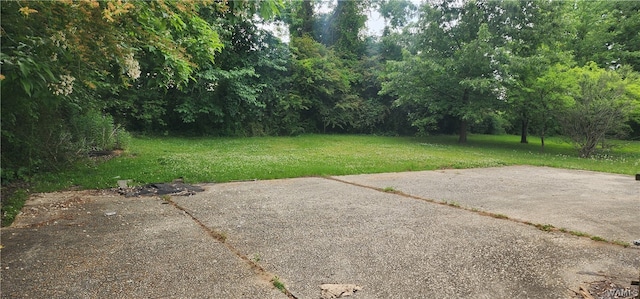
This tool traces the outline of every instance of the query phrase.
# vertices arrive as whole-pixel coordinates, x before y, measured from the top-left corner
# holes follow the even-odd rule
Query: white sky
[[[368,18],[366,23],[367,31],[367,35],[376,36],[381,36],[385,25],[384,20],[380,14],[376,11],[373,11],[368,14]]]
[[[367,29],[366,31],[367,35],[381,36],[385,25],[384,20],[381,16],[377,11],[373,10],[367,14],[367,20],[366,24]],[[317,9],[317,13],[327,13],[331,11],[331,6],[335,5],[336,1],[335,0],[330,3],[325,3]],[[418,5],[420,0],[413,0],[411,1]]]
[[[366,30],[365,32],[367,36],[381,36],[385,26],[384,20],[378,12],[374,10],[375,11],[370,11],[367,15]],[[289,35],[287,26],[283,24],[273,24],[266,27],[267,29],[272,31],[282,40],[287,44],[289,40]],[[325,2],[322,6],[318,7],[316,13],[325,13],[329,12],[331,8],[330,3]],[[423,0],[411,0],[415,4],[413,5],[419,6]],[[335,5],[335,0],[331,5]]]

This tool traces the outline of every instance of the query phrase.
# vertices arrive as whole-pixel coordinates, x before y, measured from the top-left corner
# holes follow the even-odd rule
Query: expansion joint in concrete
[[[219,232],[207,226],[189,211],[170,199],[166,199],[172,206],[181,211],[188,216],[204,231],[211,237],[225,246],[229,250],[249,266],[259,278],[265,280],[271,284],[273,280],[277,276],[269,272],[256,262],[245,255],[238,249],[229,243],[225,234]],[[286,287],[277,288],[284,293],[289,299],[297,299],[297,297],[290,292]]]

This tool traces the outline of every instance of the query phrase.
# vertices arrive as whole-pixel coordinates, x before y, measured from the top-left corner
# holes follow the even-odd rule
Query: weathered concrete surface
[[[157,198],[125,198],[113,195],[103,195],[92,192],[64,192],[49,194],[44,198],[35,198],[22,210],[26,213],[9,228],[2,228],[2,271],[1,292],[2,298],[287,298],[281,293],[272,287],[267,280],[262,279],[246,264],[219,242],[213,239],[183,212]],[[104,216],[115,211],[114,216]]]
[[[637,249],[605,244],[561,233],[548,233],[520,223],[488,217],[472,212],[321,178],[294,179],[211,185],[206,192],[191,198],[176,198],[176,202],[188,210],[209,227],[228,236],[227,242],[247,256],[260,256],[260,263],[271,272],[277,273],[291,292],[299,298],[318,298],[318,286],[327,283],[355,284],[363,288],[353,298],[561,298],[571,296],[571,290],[577,290],[581,283],[598,280],[605,276],[613,277],[626,284],[636,277],[640,268],[640,253]]]
[[[505,215],[513,218],[538,224],[550,224],[556,227],[590,234],[610,240],[616,240],[630,243],[640,238],[640,181],[635,181],[633,176],[542,167],[513,166],[509,167],[394,173],[348,176],[338,177],[341,180],[379,188],[391,187],[404,193],[428,199],[457,203],[462,206]]]
[[[558,232],[543,232],[532,226],[391,193],[387,193],[327,178],[294,179],[205,185],[206,191],[190,197],[172,197],[174,205],[157,198],[128,198],[92,192],[69,192],[49,194],[31,201],[13,227],[2,229],[2,298],[287,298],[268,281],[275,275],[296,298],[320,298],[322,284],[351,284],[361,287],[351,298],[571,298],[582,283],[607,279],[628,287],[630,280],[637,280],[640,269],[640,249],[607,244]],[[455,199],[428,196],[426,187],[437,185],[455,186],[450,177],[461,176],[472,191],[509,207],[513,198],[518,198],[517,186],[557,197],[572,198],[581,187],[573,186],[594,175],[604,190],[622,189],[631,196],[635,186],[622,183],[621,176],[543,168],[559,182],[552,184],[539,178],[508,188],[513,183],[506,179],[524,173],[539,173],[540,168],[524,167],[486,169],[484,174],[466,175],[466,171],[452,170],[450,176],[437,172],[338,177],[337,179],[369,186],[392,187],[409,194],[458,202],[464,206],[474,198],[461,192]],[[612,225],[601,218],[615,218],[619,211],[610,209],[611,201],[589,201],[591,208],[601,214],[592,225],[591,213],[564,213],[567,223],[580,224],[578,230],[609,238],[612,234],[597,233],[601,227],[618,233],[637,226],[637,218],[623,217]],[[543,198],[537,199],[549,211],[567,208],[564,201]],[[486,210],[518,218],[519,209],[493,210],[486,206]],[[561,227],[573,227],[549,221],[539,221]],[[428,185],[420,178],[431,176],[442,179],[430,179]],[[253,263],[259,264],[263,269],[252,268]]]

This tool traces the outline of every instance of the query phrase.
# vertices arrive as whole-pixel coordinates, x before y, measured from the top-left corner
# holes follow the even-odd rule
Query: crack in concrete
[[[441,201],[405,193],[395,189],[391,191],[385,189],[343,180],[332,176],[320,176],[322,178],[358,187],[374,190],[380,192],[397,195],[408,198],[458,209],[478,214],[479,215],[500,219],[535,227],[540,230],[548,232],[552,231],[590,239],[596,242],[601,242],[626,248],[629,248],[629,244],[621,242],[608,240],[600,237],[591,235],[584,233],[579,233],[567,230],[562,228],[558,228],[548,224],[539,224],[508,217],[507,215],[484,211],[474,208],[464,207],[454,202]]]
[[[247,264],[259,278],[268,282],[275,288],[282,292],[290,299],[296,299],[298,298],[294,295],[284,286],[281,289],[276,287],[273,282],[276,275],[271,273],[265,269],[256,262],[252,260],[226,241],[226,236],[223,234],[207,226],[189,211],[168,198],[166,201],[174,207],[187,215],[203,230],[211,237],[225,246],[230,251]]]

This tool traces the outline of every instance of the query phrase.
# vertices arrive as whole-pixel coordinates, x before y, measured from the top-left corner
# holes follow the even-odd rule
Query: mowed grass
[[[512,165],[530,165],[589,170],[633,175],[640,172],[640,141],[618,141],[612,149],[591,159],[578,158],[575,148],[558,138],[547,139],[545,151],[541,152],[539,140],[532,137],[529,144],[519,144],[519,136],[470,135],[467,145],[458,145],[456,136],[406,137],[391,137],[348,135],[303,135],[295,137],[209,138],[147,137],[134,138],[129,149],[122,155],[107,161],[84,164],[65,172],[36,177],[36,191],[44,192],[65,189],[75,186],[86,189],[112,188],[117,186],[117,180],[128,179],[137,184],[157,182],[168,182],[181,177],[188,183],[221,182],[240,180],[257,180],[313,176],[412,171],[454,168],[470,168]]]

